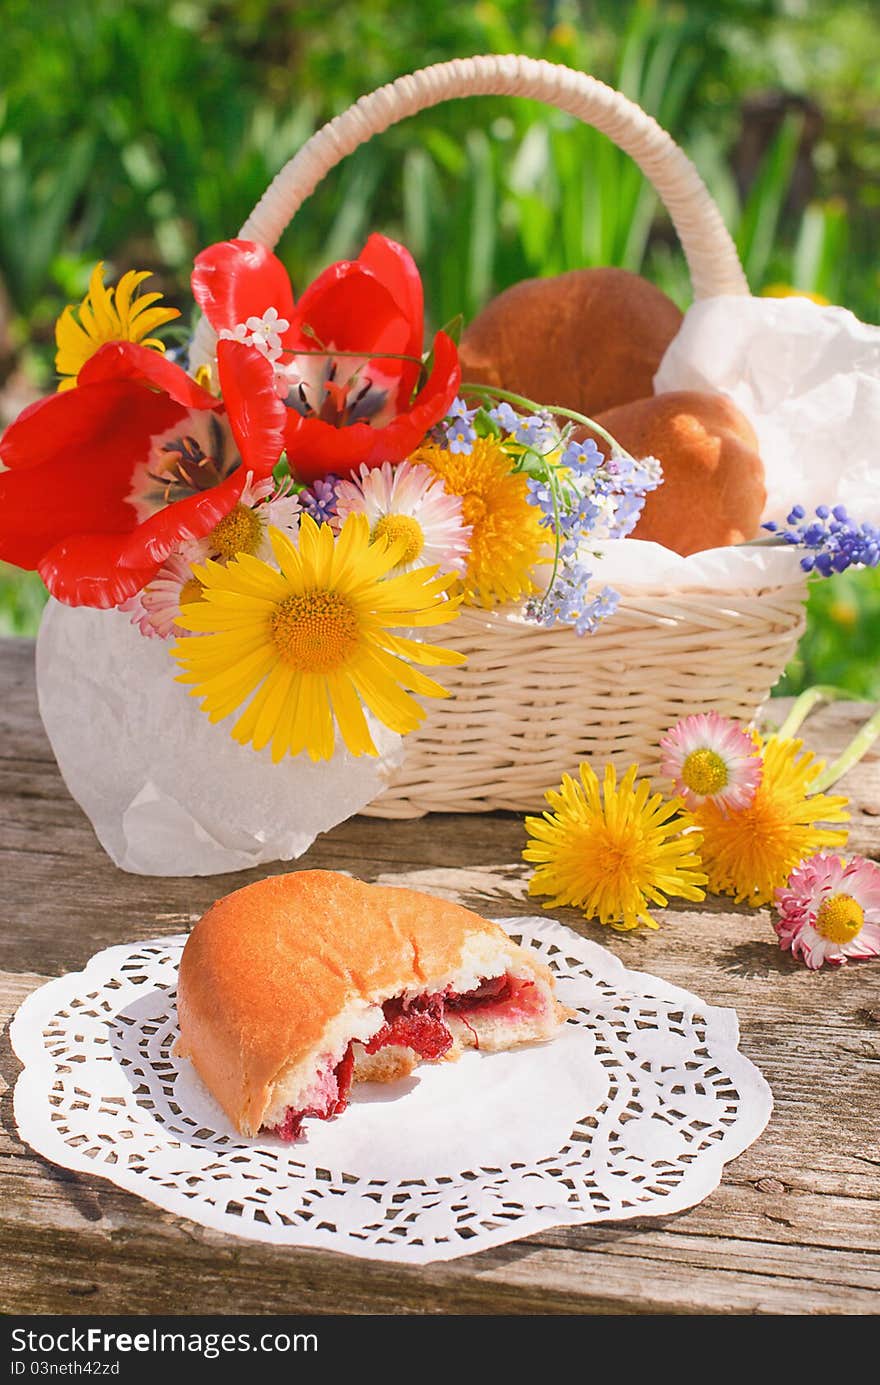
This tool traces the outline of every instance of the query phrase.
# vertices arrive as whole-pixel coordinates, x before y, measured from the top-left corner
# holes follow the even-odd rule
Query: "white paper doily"
[[[310,1246],[410,1264],[447,1260],[555,1226],[676,1212],[702,1200],[718,1185],[724,1167],[763,1131],[772,1109],[771,1091],[754,1065],[738,1052],[738,1018],[652,976],[628,971],[614,955],[546,917],[504,920],[507,930],[555,971],[560,998],[578,1013],[554,1042],[500,1054],[466,1053],[459,1062],[423,1066],[403,1084],[360,1086],[341,1119],[307,1122],[307,1139],[290,1145],[268,1135],[250,1141],[238,1136],[188,1064],[170,1052],[176,1035],[175,984],[184,936],[110,948],[94,956],[85,970],[51,981],[24,1001],[11,1027],[12,1043],[25,1068],[15,1088],[15,1115],[22,1138],[56,1165],[101,1176],[176,1214],[215,1229],[265,1242]]]

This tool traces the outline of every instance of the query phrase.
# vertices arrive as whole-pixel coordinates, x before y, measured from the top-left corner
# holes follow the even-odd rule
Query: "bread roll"
[[[552,975],[531,953],[515,945],[501,928],[458,905],[406,889],[372,886],[333,872],[303,871],[268,878],[220,899],[195,926],[182,955],[178,988],[179,1052],[189,1060],[242,1135],[254,1135],[263,1127],[294,1140],[306,1115],[325,1119],[344,1109],[351,1080],[390,1080],[406,1075],[419,1059],[453,1056],[460,1047],[475,1046],[490,1050],[553,1037],[568,1013],[554,1000]]]
[[[747,541],[758,534],[766,499],[764,472],[753,427],[736,406],[724,395],[691,391],[673,391],[637,401],[601,414],[596,418],[634,457],[655,456],[663,463],[663,483],[647,496],[643,513],[632,534],[636,538],[654,541],[682,555]],[[595,439],[606,453],[610,450],[599,436]]]
[[[460,347],[463,381],[488,384],[516,392],[540,404],[564,406],[595,418],[599,412],[651,394],[658,364],[681,324],[682,314],[670,298],[640,276],[614,267],[570,271],[555,277],[525,280],[511,287],[490,301],[464,332]]]

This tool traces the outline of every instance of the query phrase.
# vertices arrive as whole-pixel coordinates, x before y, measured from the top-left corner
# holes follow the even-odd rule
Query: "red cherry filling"
[[[342,1113],[346,1108],[353,1080],[354,1062],[353,1044],[350,1042],[343,1057],[335,1070],[338,1092],[337,1099],[330,1114],[334,1115]]]
[[[479,1047],[476,1032],[467,1022],[466,1012],[503,1004],[518,997],[535,983],[505,975],[482,980],[472,991],[464,993],[449,991],[406,999],[397,997],[383,1003],[384,1024],[363,1048],[367,1054],[374,1054],[389,1044],[413,1049],[424,1061],[435,1061],[447,1054],[455,1041],[445,1021],[446,1011],[457,1016],[474,1033],[475,1047]],[[323,1088],[320,1101],[300,1111],[288,1106],[282,1122],[270,1131],[286,1142],[293,1142],[300,1136],[303,1119],[308,1117],[325,1120],[344,1111],[347,1105],[353,1077],[354,1051],[350,1042],[342,1059],[318,1086]]]
[[[482,980],[474,990],[461,994],[449,991],[445,996],[445,1009],[455,1012],[465,1009],[471,1009],[492,1002],[499,1002],[507,999],[511,992],[511,979],[505,974],[504,976]]]
[[[269,1132],[279,1137],[282,1141],[291,1143],[295,1141],[301,1132],[302,1119],[310,1112],[297,1112],[291,1107],[287,1107],[282,1123],[269,1128]]]
[[[373,1054],[388,1045],[409,1047],[425,1060],[433,1061],[445,1055],[453,1045],[453,1038],[444,1021],[444,996],[438,995],[418,997],[408,1001],[398,998],[385,1002],[383,1006],[385,1021],[382,1027],[365,1046],[366,1053]]]
[[[308,1117],[325,1120],[346,1110],[353,1077],[354,1059],[353,1045],[349,1043],[345,1053],[326,1083],[321,1103],[299,1110],[288,1107],[281,1123],[270,1129],[284,1142],[294,1142],[300,1134],[303,1120]]]

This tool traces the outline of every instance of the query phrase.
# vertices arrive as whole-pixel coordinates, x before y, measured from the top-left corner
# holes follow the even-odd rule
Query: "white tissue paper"
[[[607,583],[624,596],[650,593],[667,595],[680,591],[756,592],[790,585],[804,585],[805,578],[800,566],[802,551],[792,547],[731,546],[707,550],[684,557],[656,543],[644,540],[626,539],[589,544],[582,558],[592,572],[595,586]]]
[[[343,749],[329,762],[314,763],[304,754],[273,765],[268,748],[260,752],[234,742],[228,732],[234,719],[213,726],[185,687],[175,681],[176,668],[165,641],[143,637],[123,612],[65,607],[51,600],[44,613],[37,644],[37,687],[41,716],[66,784],[91,821],[100,843],[118,866],[135,874],[171,876],[211,875],[299,857],[321,833],[354,814],[378,795],[401,760],[401,737],[371,722],[371,730],[381,756],[355,758]]]
[[[856,521],[880,522],[880,327],[863,324],[847,309],[820,306],[807,299],[794,297],[784,299],[725,296],[700,301],[687,310],[682,327],[664,355],[653,385],[657,394],[675,390],[715,391],[728,395],[754,425],[766,471],[768,498],[763,519],[781,521],[797,502],[810,511],[819,503],[847,505]]]

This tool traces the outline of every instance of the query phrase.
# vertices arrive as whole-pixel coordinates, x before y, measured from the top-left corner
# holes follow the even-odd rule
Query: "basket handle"
[[[516,55],[463,58],[437,64],[400,78],[362,98],[315,133],[277,175],[240,230],[239,236],[274,248],[291,219],[327,173],[356,148],[403,119],[453,98],[476,95],[514,95],[536,99],[567,113],[600,130],[635,161],[653,185],[672,220],[686,256],[696,299],[725,294],[747,295],[749,290],[736,250],[719,211],[693,164],[665,130],[635,103],[597,79],[564,66]],[[204,363],[213,353],[215,335],[204,317],[197,326],[190,358],[191,367]]]

